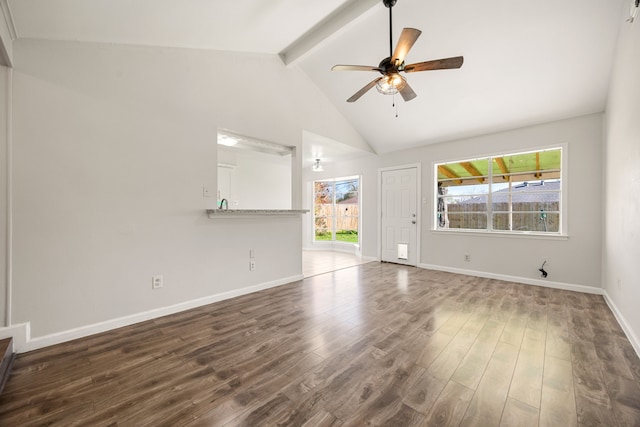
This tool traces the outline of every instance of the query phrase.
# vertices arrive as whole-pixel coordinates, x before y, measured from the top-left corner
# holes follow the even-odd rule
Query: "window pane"
[[[448,219],[448,228],[453,229],[487,229],[487,216],[486,212],[451,212],[447,215]]]
[[[438,175],[438,181],[443,183],[444,186],[451,186],[470,185],[487,182],[489,159],[484,158],[467,161],[446,163],[436,166]]]
[[[332,240],[333,208],[333,183],[331,182],[318,181],[314,183],[314,230],[315,240]]]
[[[439,214],[439,228],[446,228],[471,229],[482,229],[487,227],[487,195],[471,197],[467,196],[445,197],[438,198],[443,209]]]
[[[536,225],[532,219],[535,215],[542,216],[551,212],[558,214],[560,207],[560,191],[561,181],[539,181],[535,182],[521,181],[510,184],[496,184],[493,188],[501,188],[492,194],[493,229],[498,230],[529,231],[559,231],[559,223],[545,229],[543,224]]]
[[[561,149],[555,149],[535,152],[498,156],[493,158],[492,168],[493,172],[492,179],[494,183],[506,182],[511,181],[515,182],[549,180],[559,179],[561,166]]]
[[[512,212],[513,224],[513,231],[553,232],[560,232],[559,222],[560,216],[558,212],[546,212],[542,213],[538,212]],[[493,228],[496,230],[510,230],[509,225],[509,213],[493,213]]]
[[[487,206],[489,186],[486,184],[479,184],[473,185],[459,185],[441,186],[439,190],[441,195],[438,199],[437,220],[438,228],[477,229],[484,229],[487,225]]]
[[[359,215],[358,194],[352,192],[350,198],[344,200],[336,203],[337,218],[336,229],[336,240],[354,243],[358,243],[358,219]]]
[[[504,231],[560,232],[561,211],[561,170],[562,148],[556,148],[523,153],[517,153],[467,161],[452,162],[436,165],[437,183],[436,227],[444,229],[492,229]],[[490,216],[491,223],[486,222]]]
[[[333,240],[354,243],[358,243],[359,203],[359,178],[350,178],[340,180],[318,181],[314,182],[314,233],[316,241]]]
[[[344,202],[355,197],[357,201],[357,195],[359,188],[358,179],[351,179],[349,180],[335,181],[336,203]]]

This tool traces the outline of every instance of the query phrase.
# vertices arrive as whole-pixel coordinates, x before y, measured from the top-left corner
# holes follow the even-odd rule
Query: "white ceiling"
[[[333,64],[376,65],[389,54],[388,11],[379,0],[120,0],[8,0],[18,37],[194,48],[277,54],[304,70],[377,152],[385,152],[591,113],[604,111],[616,38],[628,0],[539,0],[535,2],[516,0],[487,0],[474,2],[459,0],[399,0],[393,9],[394,43],[403,27],[415,27],[423,32],[406,59],[407,63],[463,55],[466,61],[461,69],[414,73],[405,75],[419,97],[407,103],[398,98],[398,115],[396,119],[391,97],[378,94],[374,89],[350,105],[344,101],[379,74],[372,72],[330,72]],[[313,144],[321,144],[322,137],[313,137]]]

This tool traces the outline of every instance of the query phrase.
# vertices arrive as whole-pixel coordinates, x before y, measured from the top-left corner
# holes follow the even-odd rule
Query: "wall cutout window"
[[[434,172],[436,176],[435,228],[441,230],[470,230],[521,233],[529,232],[558,234],[562,232],[562,147],[528,152],[513,153],[482,158],[436,164]]]
[[[334,241],[358,244],[359,240],[360,180],[358,176],[318,181],[313,182],[314,194],[314,241]]]
[[[292,157],[294,153],[294,148],[219,129],[218,134],[218,162],[217,175],[218,179],[217,206],[220,207],[223,199],[227,200],[229,209],[291,209],[292,201]]]

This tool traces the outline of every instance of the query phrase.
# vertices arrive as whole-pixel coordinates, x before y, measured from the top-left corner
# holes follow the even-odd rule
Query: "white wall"
[[[8,17],[5,13],[5,10],[8,10],[0,4],[0,66],[11,66],[13,62],[13,43],[11,35],[12,33],[9,28],[9,23],[12,22],[9,15]]]
[[[320,174],[305,170],[304,182],[314,179],[363,174],[363,206],[362,255],[377,258],[378,221],[377,168],[405,165],[420,162],[422,170],[422,196],[427,202],[422,204],[421,231],[421,265],[453,270],[467,270],[475,273],[507,276],[530,282],[540,279],[538,269],[543,259],[547,259],[548,283],[555,285],[570,285],[574,287],[599,288],[601,283],[602,201],[602,114],[587,116],[483,136],[381,155],[377,157],[325,165],[325,172]],[[568,185],[568,238],[504,237],[436,232],[432,231],[433,185],[433,163],[536,148],[567,143],[568,166],[565,172]],[[305,242],[311,240],[311,228],[305,227]],[[463,257],[467,253],[471,255],[471,263],[464,262]],[[307,201],[311,200],[309,194],[305,194]]]
[[[291,209],[292,183],[291,163],[292,155],[283,156],[242,149],[230,149],[219,147],[218,152],[218,162],[235,167],[218,167],[218,189],[220,193],[220,199],[225,198],[229,201],[229,209]]]
[[[216,188],[217,128],[227,128],[246,135],[300,147],[303,128],[358,145],[365,143],[299,70],[285,68],[276,56],[231,54],[194,50],[164,49],[83,43],[18,40],[14,45],[14,168],[13,323],[31,322],[31,336],[40,337],[208,296],[301,275],[301,221],[299,217],[257,219],[209,219],[203,210],[216,202],[202,197],[202,185]],[[151,290],[151,275],[164,274],[164,289]],[[300,193],[300,166],[294,164],[294,192]],[[255,251],[257,271],[248,272],[249,248]]]
[[[640,77],[640,22],[624,23],[628,13],[625,7],[624,13],[620,20],[621,26],[607,107],[605,140],[606,184],[605,196],[606,216],[604,247],[604,287],[608,296],[613,303],[636,347],[636,351],[640,354],[640,265],[640,178]]]

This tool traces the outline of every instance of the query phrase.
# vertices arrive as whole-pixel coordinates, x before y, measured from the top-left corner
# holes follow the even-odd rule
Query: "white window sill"
[[[517,238],[551,240],[568,240],[569,236],[565,234],[557,233],[524,232],[493,231],[471,230],[448,229],[450,230],[430,229],[431,233],[445,235],[455,235],[459,236],[464,235],[480,237]]]

